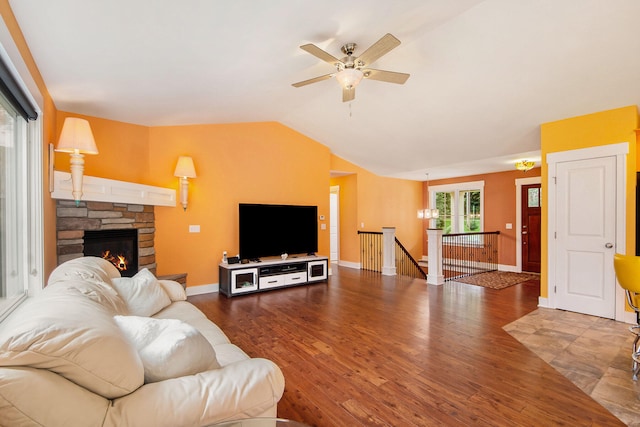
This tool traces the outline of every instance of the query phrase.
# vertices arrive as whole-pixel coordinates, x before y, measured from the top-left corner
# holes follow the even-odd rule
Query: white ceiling
[[[180,0],[8,0],[55,103],[60,110],[150,126],[207,123],[278,121],[328,146],[337,155],[380,175],[420,180],[432,179],[511,169],[516,159],[540,160],[540,123],[640,103],[640,1],[636,0],[322,0]],[[392,33],[403,43],[373,64],[375,68],[412,74],[405,86],[366,80],[357,87],[355,102],[341,103],[341,89],[333,79],[298,88],[290,84],[332,72],[331,66],[298,48],[309,42],[341,58],[340,46],[350,41],[359,44],[356,56],[386,33]]]

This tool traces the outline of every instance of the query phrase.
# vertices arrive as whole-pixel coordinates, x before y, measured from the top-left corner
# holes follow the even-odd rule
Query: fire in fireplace
[[[138,230],[134,229],[117,229],[115,230],[86,230],[84,234],[84,256],[97,256],[108,260],[119,270],[122,276],[127,277],[132,277],[138,272]]]

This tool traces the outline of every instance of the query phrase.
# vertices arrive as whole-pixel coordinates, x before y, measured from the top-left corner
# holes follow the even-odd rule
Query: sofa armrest
[[[162,287],[165,292],[169,297],[172,302],[179,301],[184,301],[187,299],[186,290],[183,285],[176,281],[164,279],[158,279],[158,281]]]
[[[91,427],[90,426],[100,427],[110,404],[110,401],[79,386],[59,375],[47,370],[25,367],[2,367],[0,371],[0,425],[5,426]]]
[[[277,365],[266,359],[254,358],[237,362],[218,369],[206,371],[195,375],[182,377],[144,385],[131,394],[114,400],[107,414],[104,426],[139,425],[152,425],[158,427],[187,427],[211,424],[227,420],[262,415],[271,408],[275,408],[284,391],[284,377]]]

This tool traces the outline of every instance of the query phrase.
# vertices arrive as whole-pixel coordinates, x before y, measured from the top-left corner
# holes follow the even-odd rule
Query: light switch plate
[[[192,233],[199,233],[200,231],[200,225],[189,225],[189,232]]]

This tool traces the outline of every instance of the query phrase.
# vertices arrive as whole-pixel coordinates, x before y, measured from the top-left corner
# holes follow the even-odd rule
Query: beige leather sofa
[[[38,295],[29,299],[0,324],[0,426],[153,426],[157,427],[202,426],[229,420],[251,417],[275,417],[277,404],[284,390],[284,378],[279,368],[269,360],[248,357],[241,349],[231,343],[222,331],[189,302],[180,284],[170,281],[158,281],[148,270],[142,270],[132,278],[121,278],[118,270],[107,261],[92,256],[65,262],[50,275],[47,287]]]

